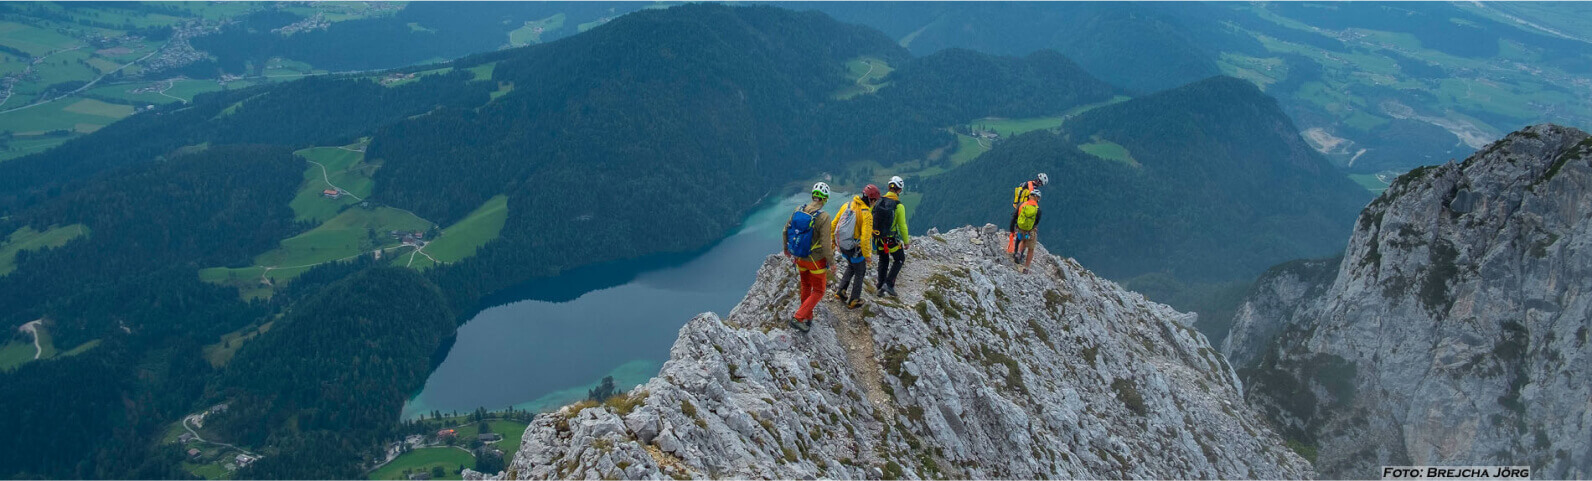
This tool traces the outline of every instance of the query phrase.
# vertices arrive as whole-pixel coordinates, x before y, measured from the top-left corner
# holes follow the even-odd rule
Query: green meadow
[[[332,218],[345,206],[356,204],[373,193],[374,185],[371,177],[380,165],[364,163],[363,142],[340,147],[316,147],[300,150],[294,153],[307,160],[303,182],[290,204],[297,220],[323,222]],[[332,189],[334,185],[353,195],[345,195],[337,199],[330,199],[323,196],[323,191]]]
[[[1078,145],[1079,149],[1089,154],[1102,159],[1119,162],[1136,167],[1140,165],[1131,155],[1128,149],[1119,144],[1106,140],[1096,138],[1091,142]]]
[[[72,239],[89,234],[89,230],[84,224],[73,224],[68,226],[52,227],[40,232],[25,226],[11,233],[4,242],[0,242],[0,276],[8,274],[15,269],[15,257],[19,251],[59,247],[65,244]]]
[[[439,237],[426,245],[424,250],[438,261],[446,263],[455,262],[471,256],[481,247],[497,238],[506,221],[508,213],[507,199],[506,195],[498,195],[490,199],[467,216],[456,223],[444,229]],[[417,263],[424,257],[415,259]]]
[[[865,56],[850,60],[844,63],[849,75],[848,79],[851,83],[832,94],[833,99],[842,100],[848,99],[858,95],[875,93],[878,89],[889,85],[882,80],[894,70],[888,63],[883,60],[869,56]]]
[[[442,467],[445,472],[444,477],[432,479],[462,479],[457,470],[459,466],[473,467],[475,462],[474,456],[461,448],[451,447],[418,448],[401,455],[386,465],[370,473],[368,480],[390,480],[407,479],[404,471],[419,472],[430,472],[433,467]]]
[[[378,248],[390,247],[399,243],[387,234],[390,230],[409,231],[425,231],[431,227],[431,223],[403,210],[383,206],[368,208],[355,207],[346,210],[312,230],[281,241],[278,247],[255,258],[256,265],[286,268],[298,266],[306,266],[355,257]]]
[[[527,22],[521,27],[509,32],[509,45],[518,47],[541,42],[541,35],[562,28],[566,18],[565,14],[559,13],[552,16],[535,21]],[[537,28],[541,28],[541,32],[537,32]]]

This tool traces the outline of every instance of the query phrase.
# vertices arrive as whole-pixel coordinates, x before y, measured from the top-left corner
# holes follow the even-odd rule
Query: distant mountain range
[[[1141,94],[1174,87],[1220,73],[1248,80],[1274,96],[1315,147],[1336,164],[1356,173],[1398,172],[1463,157],[1488,142],[1525,125],[1549,121],[1577,125],[1592,124],[1592,96],[1585,87],[1592,77],[1592,33],[1584,23],[1563,20],[1592,14],[1584,5],[1493,2],[1483,3],[1294,2],[1257,4],[1225,3],[1110,3],[950,2],[927,4],[884,2],[789,3],[790,8],[821,10],[841,20],[877,27],[920,56],[953,46],[1012,56],[1052,48],[1072,58],[1093,75]]]
[[[1006,222],[1010,188],[1041,170],[1050,173],[1043,238],[1059,252],[1117,279],[1157,274],[1191,282],[1244,282],[1273,262],[1337,251],[1368,195],[1312,148],[1281,105],[1247,80],[1209,76],[1201,60],[1175,70],[1198,81],[1157,93],[1101,80],[1088,72],[1101,58],[1074,60],[1048,49],[1009,56],[953,48],[918,57],[891,36],[811,11],[692,4],[611,16],[568,38],[393,71],[328,74],[291,82],[222,90],[144,110],[47,151],[0,163],[0,233],[7,239],[45,235],[59,242],[0,247],[14,268],[0,277],[0,326],[35,321],[72,355],[31,361],[0,374],[0,408],[0,429],[46,435],[0,439],[0,476],[179,478],[185,453],[160,440],[186,415],[221,402],[235,404],[212,420],[209,436],[247,443],[268,457],[241,475],[264,477],[338,477],[359,473],[381,439],[398,434],[396,407],[431,367],[421,360],[448,342],[444,319],[462,320],[483,296],[526,280],[604,262],[695,251],[721,238],[763,199],[827,176],[842,190],[897,173],[910,177],[908,207],[914,228]],[[413,17],[417,11],[271,38],[282,18],[245,18],[217,33],[218,69],[318,47],[316,42]],[[1084,31],[1121,37],[1122,23],[1150,22],[1170,40],[1186,36],[1166,17],[1100,7]],[[403,25],[416,41],[432,31],[486,29],[483,18],[453,23],[440,16]],[[336,300],[356,291],[360,306],[412,310],[413,316],[360,317]],[[408,339],[349,340],[380,335],[371,323],[391,324]],[[382,48],[376,43],[349,43],[351,50]],[[416,238],[434,242],[423,257]],[[545,8],[514,4],[482,9]],[[375,390],[373,378],[396,380]]]

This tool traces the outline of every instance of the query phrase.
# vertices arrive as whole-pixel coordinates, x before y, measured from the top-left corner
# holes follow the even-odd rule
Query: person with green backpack
[[[853,310],[862,306],[861,292],[866,274],[867,261],[871,257],[872,249],[864,248],[871,245],[873,229],[873,221],[871,208],[880,198],[880,191],[875,185],[869,184],[863,189],[863,193],[854,197],[834,218],[832,227],[835,247],[840,254],[846,258],[847,266],[836,292],[836,298]],[[849,298],[845,293],[848,285],[853,288]]]
[[[894,287],[896,278],[905,260],[905,249],[911,244],[907,229],[905,206],[900,203],[899,196],[904,188],[904,180],[898,176],[893,176],[888,183],[888,192],[872,208],[872,215],[874,219],[874,229],[873,233],[875,253],[879,255],[878,276],[876,283],[876,290],[879,296],[897,296]]]
[[[1027,198],[1018,208],[1014,225],[1016,238],[1019,245],[1017,249],[1017,257],[1013,262],[1023,264],[1019,271],[1026,274],[1031,263],[1033,251],[1037,242],[1037,227],[1042,214],[1038,205],[1041,193],[1037,188],[1028,193]]]
[[[1020,257],[1016,252],[1019,246],[1016,238],[1017,228],[1016,223],[1019,209],[1027,200],[1031,192],[1049,182],[1048,176],[1044,173],[1038,173],[1035,179],[1020,184],[1015,188],[1012,203],[1013,212],[1008,230],[1010,232],[1006,251],[1013,254],[1014,263]]]
[[[783,253],[792,258],[797,269],[800,280],[799,297],[801,304],[795,312],[791,324],[793,328],[805,332],[811,329],[814,308],[822,299],[826,287],[829,261],[834,254],[831,245],[833,232],[828,214],[822,210],[831,192],[827,183],[818,182],[811,188],[811,202],[798,207],[792,214],[785,229]]]

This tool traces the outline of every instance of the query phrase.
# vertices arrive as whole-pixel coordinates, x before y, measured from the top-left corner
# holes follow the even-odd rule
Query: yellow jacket
[[[1034,181],[1026,181],[1018,186],[1014,191],[1014,197],[1012,203],[1014,209],[1015,209],[1028,200],[1029,195],[1034,189]]]
[[[839,244],[841,240],[854,237],[859,241],[859,245],[865,259],[871,258],[872,251],[871,246],[873,226],[873,220],[870,206],[861,195],[853,197],[851,202],[847,203],[834,217],[831,222],[831,229],[836,249],[840,251]],[[839,222],[847,209],[851,209],[855,214],[855,228],[853,233],[839,232]]]

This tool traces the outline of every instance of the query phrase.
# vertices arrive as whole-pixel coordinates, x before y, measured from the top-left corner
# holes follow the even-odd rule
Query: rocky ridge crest
[[[524,434],[523,444],[501,479],[822,478],[1300,478],[1313,476],[1312,468],[1243,403],[1235,373],[1192,326],[1193,316],[1150,301],[1041,248],[1028,275],[1019,274],[1004,256],[1005,233],[989,225],[916,237],[898,283],[899,299],[870,298],[867,308],[849,311],[827,298],[810,333],[794,333],[785,323],[796,304],[797,278],[789,262],[776,254],[764,263],[744,300],[725,317],[705,312],[684,326],[659,376],[603,404],[583,403],[537,417]]]

